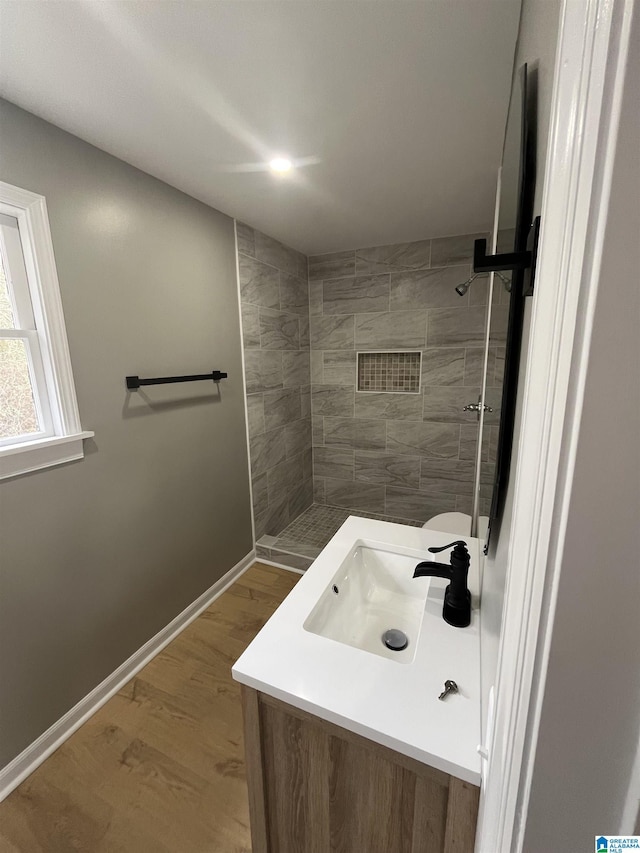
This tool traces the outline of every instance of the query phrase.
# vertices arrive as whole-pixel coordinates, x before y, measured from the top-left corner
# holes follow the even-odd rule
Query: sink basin
[[[413,579],[412,574],[417,563],[429,556],[412,549],[389,549],[380,544],[358,540],[336,572],[304,623],[305,630],[332,640],[402,663],[410,663],[414,660],[430,583],[430,578]],[[405,649],[396,651],[386,647],[383,637],[390,628],[403,632],[408,642]]]

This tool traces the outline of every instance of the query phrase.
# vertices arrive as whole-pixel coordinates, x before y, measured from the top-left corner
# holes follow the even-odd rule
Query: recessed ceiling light
[[[276,157],[269,162],[269,165],[272,171],[276,172],[283,173],[290,171],[292,167],[292,163],[289,159],[282,157]]]

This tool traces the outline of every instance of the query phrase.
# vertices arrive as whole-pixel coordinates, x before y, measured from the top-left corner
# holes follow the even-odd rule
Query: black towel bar
[[[169,377],[165,377],[141,379],[137,376],[126,376],[126,387],[130,390],[136,390],[142,386],[205,380],[217,382],[228,377],[228,373],[215,370],[207,374],[188,375]]]

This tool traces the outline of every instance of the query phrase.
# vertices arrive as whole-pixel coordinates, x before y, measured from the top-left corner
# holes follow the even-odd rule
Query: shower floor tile
[[[277,537],[265,536],[257,543],[259,555],[280,563],[285,555],[296,555],[301,559],[297,561],[297,567],[306,568],[302,561],[311,563],[350,515],[419,527],[423,526],[422,522],[397,518],[379,514],[353,511],[329,505],[313,504],[288,525]],[[287,559],[287,563],[293,562]]]

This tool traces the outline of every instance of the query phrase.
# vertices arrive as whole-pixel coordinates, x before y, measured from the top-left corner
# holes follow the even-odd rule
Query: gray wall
[[[83,460],[0,483],[2,519],[2,584],[0,604],[1,766],[16,755],[252,549],[233,220],[12,105],[0,101],[0,173],[2,180],[46,196],[82,422],[95,433]],[[215,368],[230,372],[218,395],[212,385],[163,386],[128,395],[124,383],[125,374],[160,375],[201,372]]]
[[[535,759],[524,846],[526,853],[555,849],[589,849],[595,835],[619,833],[640,728],[640,637],[638,614],[640,603],[640,566],[637,537],[640,514],[640,386],[637,379],[640,362],[640,289],[638,285],[640,217],[640,163],[637,155],[640,132],[637,85],[640,74],[640,11],[636,6],[622,108],[585,391],[548,668]],[[636,778],[635,809],[640,795]]]
[[[477,279],[463,298],[454,289],[469,277],[474,238],[481,235],[469,234],[309,257],[311,338],[312,407],[315,501],[354,510],[424,521],[437,513],[456,510],[470,513],[478,428],[476,414],[462,411],[465,404],[477,401],[480,388],[486,318],[487,278]],[[404,349],[423,351],[421,393],[360,392],[356,390],[356,352]],[[490,455],[497,436],[502,365],[498,356],[504,337],[497,333],[490,353],[488,400],[495,412],[488,416],[483,451],[482,511],[488,510],[494,466]],[[506,312],[506,305],[496,304],[496,316]]]
[[[307,257],[238,221],[238,261],[244,350],[254,518],[256,541],[265,534],[276,535],[313,502],[311,444],[309,330],[309,297]]]

